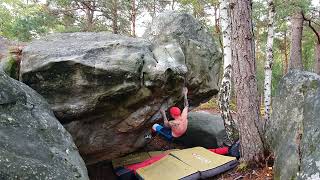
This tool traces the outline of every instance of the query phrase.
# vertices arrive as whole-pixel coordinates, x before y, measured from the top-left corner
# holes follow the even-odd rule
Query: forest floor
[[[237,168],[234,169],[212,178],[208,178],[208,180],[272,180],[272,168],[270,167],[266,167],[262,168],[247,168],[249,169],[239,171]]]
[[[261,180],[271,180],[273,175],[273,159],[269,158],[267,164],[267,160],[264,164],[259,165],[255,167],[248,167],[242,164],[240,164],[235,168],[231,170],[212,178],[207,179],[210,180]],[[212,99],[206,103],[202,104],[197,108],[193,111],[198,111],[200,110],[209,112],[215,114],[220,114],[220,110],[216,98]],[[235,115],[236,111],[236,105],[234,101],[233,100],[230,104],[232,114]],[[261,113],[264,112],[262,106],[261,111]]]
[[[212,178],[208,178],[211,180],[212,179],[225,180],[240,180],[238,179],[249,180],[253,179],[256,180],[270,180],[272,179],[273,171],[272,164],[265,162],[264,165],[260,165],[256,167],[247,167],[240,164],[235,168],[231,170]],[[206,111],[215,114],[220,114],[220,110],[217,101],[217,99],[213,98],[208,102],[201,105],[195,110],[201,110]],[[236,105],[234,101],[233,100],[230,104],[232,114],[235,115]],[[263,112],[263,108],[262,107],[261,112]],[[268,160],[272,161],[272,158]]]

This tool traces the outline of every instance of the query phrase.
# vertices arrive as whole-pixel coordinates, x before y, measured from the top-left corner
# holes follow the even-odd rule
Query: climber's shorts
[[[171,141],[172,141],[174,137],[172,135],[172,130],[169,128],[161,126],[163,125],[158,124],[154,124],[152,128],[153,130],[154,131],[164,137],[166,140]]]

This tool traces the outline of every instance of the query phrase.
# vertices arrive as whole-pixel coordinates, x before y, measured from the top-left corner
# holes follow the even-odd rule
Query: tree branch
[[[319,34],[313,26],[312,27],[311,20],[307,18],[306,18],[304,13],[302,12],[303,19],[306,21],[308,21],[308,24],[309,26],[315,34],[317,36],[318,44],[320,44],[320,35]]]

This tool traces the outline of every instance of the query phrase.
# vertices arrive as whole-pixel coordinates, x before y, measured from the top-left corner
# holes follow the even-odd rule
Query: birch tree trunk
[[[303,26],[303,18],[301,10],[291,17],[291,24],[292,28],[291,35],[291,43],[290,54],[289,65],[289,69],[298,69],[302,70],[303,69],[302,58],[302,49],[301,45]]]
[[[262,140],[259,131],[259,124],[259,102],[256,75],[256,63],[254,53],[253,27],[252,20],[252,0],[232,0],[233,9],[231,10],[232,28],[232,58],[234,77],[235,92],[237,100],[237,122],[240,134],[241,150],[242,160],[247,162],[260,161],[263,157],[263,153],[264,149]]]
[[[231,83],[232,67],[231,62],[232,62],[231,39],[231,23],[229,11],[229,0],[222,0],[220,3],[220,16],[221,26],[223,37],[223,42],[224,64],[224,73],[219,93],[219,105],[221,112],[221,116],[224,121],[224,125],[226,130],[228,140],[224,142],[226,143],[224,144],[230,145],[234,143],[238,138],[238,133],[236,129],[235,123],[232,117],[230,110],[231,88]]]
[[[269,15],[268,13],[269,18],[268,27],[267,48],[265,66],[265,72],[264,89],[264,93],[265,117],[265,121],[268,121],[270,117],[271,94],[271,86],[272,74],[273,54],[273,49],[274,29],[274,20],[275,10],[273,2],[273,0],[268,0],[268,7]]]

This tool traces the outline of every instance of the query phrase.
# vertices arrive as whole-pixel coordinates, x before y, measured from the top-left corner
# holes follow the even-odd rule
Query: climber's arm
[[[164,122],[164,126],[166,127],[170,127],[170,125],[169,121],[168,121],[164,110],[161,109],[160,111],[162,115]]]
[[[188,90],[185,86],[183,90],[184,100],[184,108],[181,114],[182,119],[183,118],[187,118],[188,110],[189,105],[187,97]]]

